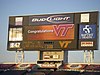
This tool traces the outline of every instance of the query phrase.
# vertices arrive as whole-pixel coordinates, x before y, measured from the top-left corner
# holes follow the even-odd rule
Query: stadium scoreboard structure
[[[98,48],[98,18],[99,12],[97,11],[94,11],[90,12],[86,12],[68,13],[64,13],[52,14],[34,15],[16,16],[10,16],[9,19],[8,37],[8,42],[7,49],[10,51],[22,50],[27,51],[34,51],[38,50],[42,51],[51,50],[97,50]]]

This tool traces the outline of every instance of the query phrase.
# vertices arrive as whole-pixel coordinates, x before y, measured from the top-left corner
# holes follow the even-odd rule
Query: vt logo
[[[66,36],[67,33],[69,29],[73,28],[73,25],[75,24],[64,24],[62,25],[54,25],[53,28],[54,26],[54,31],[56,34],[56,36]]]
[[[68,44],[72,42],[73,41],[59,41],[59,45],[60,43],[61,48],[67,48]]]

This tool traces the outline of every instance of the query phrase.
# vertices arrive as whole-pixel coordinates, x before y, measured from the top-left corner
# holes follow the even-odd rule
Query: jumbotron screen
[[[35,40],[63,40],[70,39],[74,39],[74,24],[61,24],[57,25],[47,25],[33,26],[25,26],[24,29],[24,33],[26,33],[25,36],[26,36],[25,39],[28,40],[32,40],[30,41]]]
[[[69,13],[51,14],[35,15],[17,16],[10,16],[9,19],[8,39],[8,44],[7,49],[11,51],[18,50],[32,51],[39,50],[85,50],[83,49],[92,50],[98,49],[98,42],[97,44],[98,36],[98,11],[94,11],[92,12],[85,12]]]

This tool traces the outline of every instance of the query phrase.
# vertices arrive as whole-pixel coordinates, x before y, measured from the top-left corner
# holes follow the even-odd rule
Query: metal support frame
[[[24,59],[24,51],[16,51],[15,59],[15,63],[19,63],[17,64],[23,63]]]
[[[94,61],[94,50],[84,50],[84,63],[93,63]]]
[[[68,50],[65,50],[63,54],[64,54],[63,59],[64,63],[68,63]]]

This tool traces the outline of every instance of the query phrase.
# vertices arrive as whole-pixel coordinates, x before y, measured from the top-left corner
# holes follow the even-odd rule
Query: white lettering
[[[45,18],[34,18],[33,17],[32,22],[41,22],[46,21],[50,22],[55,21],[63,21],[61,20],[65,21],[71,18],[69,17],[65,17],[65,15],[54,15],[56,16],[52,16]]]
[[[93,34],[81,34],[82,38],[87,39],[92,39],[93,38]]]
[[[35,33],[33,34],[40,33],[49,33],[54,31],[52,30],[29,30],[26,32],[31,33]]]

